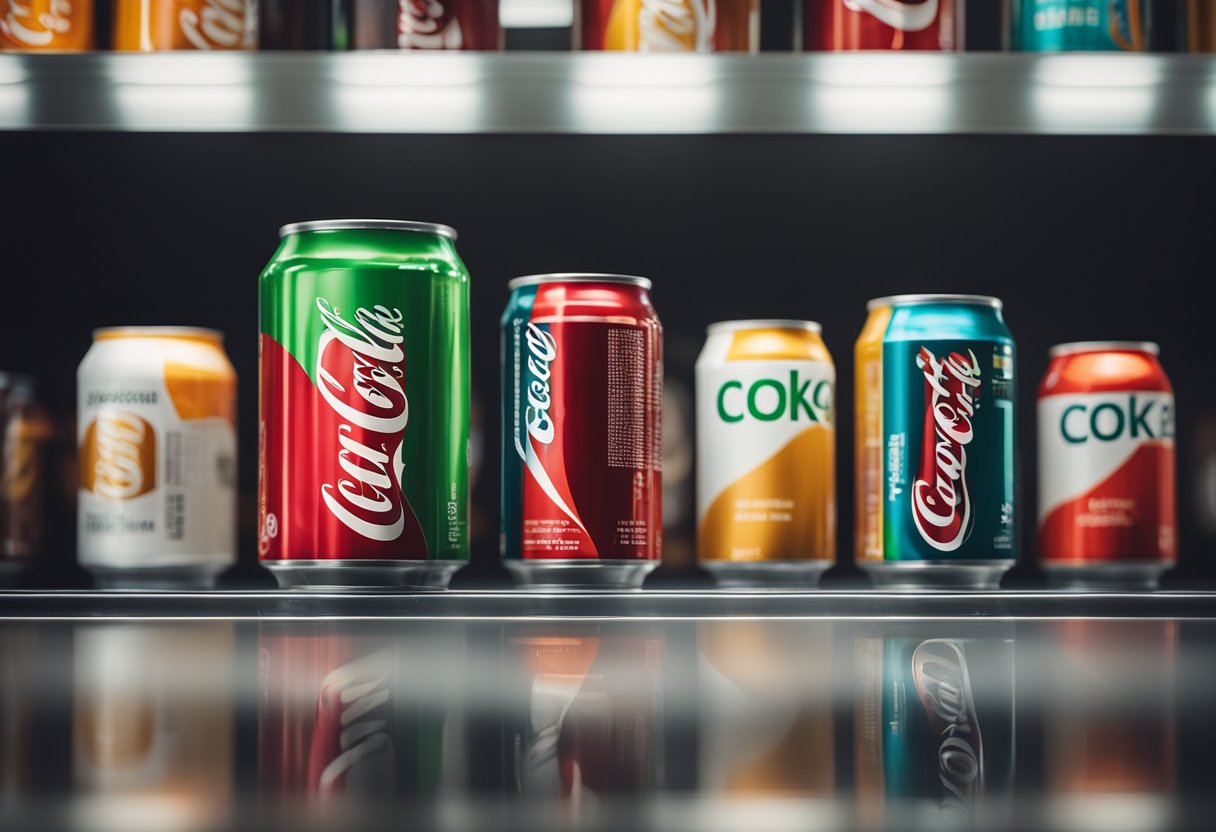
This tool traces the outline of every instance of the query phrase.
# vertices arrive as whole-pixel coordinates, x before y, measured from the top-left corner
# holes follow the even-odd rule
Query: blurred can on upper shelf
[[[347,5],[349,18],[346,22],[352,49],[456,50],[470,51],[492,51],[501,49],[503,37],[499,17],[499,0],[351,0]]]
[[[813,581],[835,561],[835,450],[834,405],[835,369],[816,322],[783,320],[749,320],[717,323],[709,327],[707,341],[696,364],[698,561],[724,582]]]
[[[650,280],[631,276],[579,273],[523,277],[510,281],[511,294],[502,319],[502,551],[506,565],[521,582],[532,585],[636,586],[659,564],[662,532],[661,431],[662,381],[662,329],[649,296]]]
[[[1052,348],[1050,365],[1039,389],[1038,412],[1039,468],[1039,551],[1041,562],[1055,581],[1072,584],[1154,584],[1162,572],[1174,563],[1177,550],[1175,423],[1173,388],[1158,360],[1156,343],[1111,341],[1062,344]]]
[[[1002,304],[995,298],[969,295],[925,294],[881,298],[868,303],[869,316],[856,345],[856,553],[858,562],[879,585],[953,588],[994,587],[1016,558],[1015,475],[1015,360],[1013,340],[1001,314]]]
[[[92,0],[75,0],[68,2],[61,0],[0,0],[0,49],[11,50],[82,51],[94,48],[94,17]]]
[[[248,50],[257,48],[257,23],[258,13],[256,0],[114,0],[114,50],[120,51],[205,50]]]
[[[282,243],[260,277],[259,557],[284,586],[406,585],[443,588],[468,557],[468,449],[470,410],[469,327],[469,275],[456,251],[454,229],[433,223],[353,219],[296,223],[281,228]]]
[[[962,51],[964,45],[963,0],[803,0],[804,50],[813,51],[892,50],[939,51]]]
[[[43,528],[44,452],[51,433],[49,420],[36,398],[32,379],[26,376],[0,372],[0,577],[8,570],[29,565],[39,553]]]
[[[759,0],[576,0],[579,4],[576,15],[575,46],[580,49],[646,52],[757,52],[760,45]]]
[[[1151,20],[1154,6],[1165,5],[1149,0],[1010,0],[1010,40],[1013,51],[1041,52],[1050,51],[1147,51],[1150,47]]]
[[[119,586],[206,585],[235,561],[236,465],[235,397],[237,377],[223,350],[220,332],[188,327],[121,327],[96,330],[93,344],[78,368],[79,525],[78,546],[80,563],[103,584]]]

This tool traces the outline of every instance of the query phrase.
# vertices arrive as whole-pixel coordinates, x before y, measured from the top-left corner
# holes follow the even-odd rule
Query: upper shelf
[[[0,55],[0,129],[259,132],[681,134],[746,133],[1216,134],[1216,57],[1113,54],[1005,54],[863,53],[730,55],[676,55],[600,53],[178,53],[150,54]]]

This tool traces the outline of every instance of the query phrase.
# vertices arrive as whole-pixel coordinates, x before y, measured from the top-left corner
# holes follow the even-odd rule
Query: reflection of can
[[[1052,347],[1050,365],[1039,389],[1038,414],[1039,464],[1039,550],[1041,561],[1055,580],[1080,583],[1127,582],[1151,585],[1175,559],[1177,544],[1174,397],[1172,387],[1157,358],[1158,345],[1145,342],[1080,342]]]
[[[953,827],[968,828],[977,816],[1006,810],[1013,783],[1014,761],[1014,646],[1008,628],[998,624],[986,631],[970,626],[966,638],[941,627],[889,625],[882,634],[860,634],[854,644],[858,690],[854,708],[855,788],[862,818],[877,820],[906,817],[908,811],[919,811],[926,803],[935,807]]]
[[[123,327],[98,330],[78,370],[78,434],[80,469],[78,552],[81,564],[104,583],[148,584],[167,583],[209,583],[235,560],[235,480],[236,474],[235,373],[224,352],[218,331],[181,327]]]
[[[754,320],[713,324],[697,364],[697,394],[698,558],[724,580],[794,579],[814,581],[833,561],[835,553],[834,399],[835,369],[816,323],[784,320]]]
[[[502,47],[502,29],[499,22],[499,0],[349,0],[349,20],[350,48],[357,49],[453,50],[474,51],[493,51]]]
[[[813,51],[876,50],[960,51],[963,47],[963,2],[959,0],[804,0],[804,48]]]
[[[64,51],[83,51],[94,47],[93,0],[77,0],[71,3],[60,0],[0,0],[0,49]]]
[[[284,586],[408,585],[442,587],[468,558],[469,275],[455,249],[455,230],[443,225],[391,220],[329,220],[284,226],[280,247],[260,277],[261,373],[259,472],[259,557]]]
[[[879,584],[954,587],[995,586],[1016,557],[1015,486],[1015,370],[1013,341],[1001,314],[1001,302],[994,298],[965,295],[904,295],[870,301],[867,321],[856,344],[856,467],[857,560]]]
[[[502,319],[503,390],[502,549],[506,564],[522,582],[533,584],[639,585],[660,559],[662,526],[661,481],[662,330],[649,296],[650,281],[645,278],[594,274],[561,274],[519,278],[509,283],[512,292]]]
[[[50,423],[35,397],[32,379],[27,377],[0,372],[0,573],[29,564],[39,553],[43,528],[44,453],[51,433]]]
[[[121,51],[202,50],[249,50],[257,47],[257,0],[114,0],[114,50]]]
[[[1114,50],[1145,51],[1150,48],[1151,20],[1155,0],[1010,0],[1010,34],[1013,51],[1031,52],[1078,51],[1109,51]]]
[[[82,625],[75,631],[75,694],[73,776],[77,793],[104,796],[122,794],[175,795],[200,812],[216,811],[229,801],[233,785],[234,750],[233,667],[235,648],[233,626],[225,621],[166,624],[109,623]]]
[[[650,52],[700,52],[719,51],[756,52],[759,47],[759,0],[581,0],[576,19],[575,35],[578,48],[589,50],[612,50]]]
[[[644,792],[657,788],[662,767],[662,638],[652,628],[611,630],[593,625],[572,625],[560,627],[530,628],[508,639],[518,659],[507,666],[520,668],[527,711],[513,720],[514,776],[517,789],[526,797],[560,797],[578,801],[599,797]]]

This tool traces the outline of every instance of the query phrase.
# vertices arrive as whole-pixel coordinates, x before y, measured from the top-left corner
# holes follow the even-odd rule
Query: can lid
[[[513,290],[519,287],[533,285],[549,283],[609,283],[639,286],[645,289],[652,289],[652,283],[650,279],[638,276],[604,273],[594,273],[573,272],[569,273],[551,273],[518,277],[510,280],[507,287]]]
[[[816,333],[821,333],[821,326],[818,322],[788,319],[747,319],[740,320],[715,322],[707,326],[707,333],[711,334],[716,333],[733,332],[757,329],[774,329],[801,330]]]
[[[867,311],[871,311],[877,308],[935,303],[949,303],[988,306],[999,310],[1003,308],[1002,301],[994,297],[978,295],[940,293],[936,294],[904,294],[881,297],[871,300],[867,303]]]
[[[279,233],[281,238],[294,234],[331,230],[382,230],[405,231],[443,236],[455,241],[457,232],[450,226],[435,223],[386,219],[331,219],[290,223],[281,227]]]
[[[219,330],[199,327],[177,326],[116,326],[95,329],[92,333],[94,340],[102,340],[128,338],[203,339],[219,342],[223,341],[223,333]]]
[[[1049,349],[1048,354],[1051,358],[1084,353],[1101,352],[1138,352],[1150,354],[1155,356],[1159,354],[1159,346],[1156,342],[1140,341],[1084,341],[1066,343],[1053,346]]]

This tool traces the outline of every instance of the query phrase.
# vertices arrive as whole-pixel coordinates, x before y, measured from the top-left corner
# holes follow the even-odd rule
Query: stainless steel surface
[[[816,54],[694,55],[577,53],[443,54],[376,52],[316,54],[179,54],[0,55],[0,130],[295,131],[395,133],[574,133],[597,134],[809,133],[1216,134],[1216,59],[1210,56],[1109,54]]]
[[[745,319],[741,320],[722,321],[709,324],[706,329],[707,333],[744,331],[754,329],[781,329],[802,330],[817,333],[821,333],[821,326],[819,322],[789,319]]]
[[[520,287],[550,283],[609,283],[639,286],[645,289],[652,289],[652,281],[648,278],[638,276],[607,273],[571,272],[567,273],[549,273],[516,277],[508,281],[508,289],[513,290]]]
[[[1144,352],[1154,355],[1159,355],[1159,346],[1156,342],[1140,341],[1085,341],[1064,343],[1053,346],[1049,349],[1048,355],[1053,358],[1081,353],[1105,351],[1129,351]]]
[[[289,223],[281,227],[279,233],[281,238],[292,234],[331,230],[380,230],[407,231],[444,236],[454,240],[458,237],[456,231],[449,226],[437,223],[387,219],[333,219]]]
[[[952,303],[988,306],[1001,310],[1003,305],[1001,300],[994,297],[982,295],[939,293],[913,293],[887,296],[873,299],[867,302],[867,312],[877,308],[891,306],[902,306],[929,303]]]

